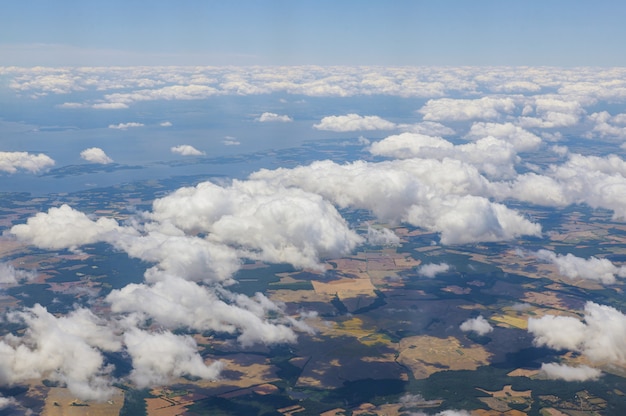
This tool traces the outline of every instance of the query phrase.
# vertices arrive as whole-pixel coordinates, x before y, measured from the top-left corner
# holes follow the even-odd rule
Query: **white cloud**
[[[489,323],[481,314],[478,317],[466,320],[460,325],[460,329],[465,332],[475,332],[479,335],[483,336],[493,331],[493,327]]]
[[[329,116],[325,117],[317,124],[313,126],[315,129],[339,132],[360,131],[385,130],[392,130],[396,128],[396,124],[383,119],[377,116],[361,116],[357,114],[349,114],[341,116]]]
[[[54,165],[55,161],[48,156],[41,153],[37,155],[25,152],[0,152],[0,171],[11,173],[15,173],[19,170],[24,170],[33,173],[37,173]]]
[[[110,303],[112,311],[118,313],[139,313],[146,318],[150,318],[164,328],[173,329],[180,327],[186,327],[201,331],[209,330],[227,334],[238,334],[238,341],[246,347],[257,343],[270,344],[295,342],[297,336],[283,317],[282,309],[261,294],[257,294],[252,298],[242,295],[235,295],[223,289],[215,290],[167,273],[161,273],[150,270],[147,277],[151,282],[146,284],[130,284],[121,289],[112,291],[105,300]],[[270,312],[279,317],[269,321],[267,317]]]
[[[570,253],[563,255],[558,254],[548,250],[539,250],[535,255],[540,259],[554,264],[558,267],[559,273],[572,279],[582,278],[582,279],[598,281],[605,284],[613,284],[616,280],[615,276],[626,277],[626,267],[616,267],[610,260],[593,257],[586,259],[575,256]]]
[[[194,85],[175,85],[167,86],[155,89],[147,89],[137,90],[130,93],[115,93],[105,95],[105,99],[111,103],[116,105],[123,104],[128,105],[135,102],[161,100],[193,100],[204,99],[217,94],[218,92],[215,88],[204,85]]]
[[[185,375],[193,376],[208,380],[215,380],[218,376],[224,365],[218,361],[208,365],[203,361],[202,357],[198,354],[196,342],[188,335],[183,336],[175,335],[170,332],[161,332],[151,333],[136,328],[132,328],[124,333],[124,343],[134,365],[130,377],[137,387],[142,388],[167,384],[173,379]]]
[[[119,339],[106,324],[86,309],[80,309],[58,318],[49,313],[46,309],[38,304],[21,312],[13,312],[8,315],[9,322],[24,322],[28,327],[22,336],[7,335],[0,343],[0,375],[2,383],[13,384],[36,378],[47,378],[65,383],[71,392],[80,398],[102,400],[110,396],[112,389],[109,371],[99,350],[115,351],[121,348]]]
[[[198,156],[205,155],[205,152],[200,151],[192,146],[184,144],[185,145],[180,145],[172,147],[170,148],[171,152],[185,156]]]
[[[548,379],[559,379],[567,381],[581,381],[595,380],[599,379],[602,373],[600,370],[584,365],[576,367],[561,364],[551,363],[543,363],[541,367],[541,371]]]
[[[626,127],[624,127],[626,116],[625,114],[620,114],[614,117],[604,110],[603,112],[595,113],[591,114],[588,118],[594,125],[591,131],[587,132],[585,136],[589,138],[596,136],[603,138],[607,137],[626,138]]]
[[[516,173],[514,167],[520,160],[513,144],[490,136],[480,139],[475,142],[459,145],[454,145],[450,142],[440,137],[427,136],[422,134],[405,132],[398,135],[393,135],[371,145],[370,152],[375,155],[389,156],[401,159],[410,158],[429,158],[438,159],[453,158],[473,165],[483,172],[492,177],[513,177]]]
[[[144,124],[136,122],[129,122],[127,123],[120,123],[116,125],[112,124],[107,127],[111,129],[127,130],[129,128],[142,127],[145,125]]]
[[[522,128],[511,123],[495,123],[477,122],[472,125],[470,130],[466,137],[474,140],[484,138],[490,136],[503,140],[512,144],[518,152],[535,150],[542,142],[538,136]]]
[[[106,164],[112,163],[114,161],[100,148],[94,147],[83,150],[80,154],[81,158],[91,163]]]
[[[96,103],[90,106],[92,107],[90,108],[97,109],[113,110],[126,109],[130,107],[127,104],[119,102],[115,102],[111,103],[109,102],[105,102],[107,103]]]
[[[0,262],[0,284],[5,285],[13,285],[21,283],[25,281],[30,281],[35,279],[38,275],[33,271],[23,270],[19,269],[15,269],[10,263],[4,262]]]
[[[222,143],[227,146],[237,146],[241,144],[235,137],[230,136],[226,136],[223,140]]]
[[[547,315],[540,318],[528,318],[528,330],[534,337],[534,343],[538,346],[545,346],[559,350],[564,349],[579,352],[595,362],[626,363],[626,316],[616,309],[612,307],[591,302],[586,302],[584,309],[583,322],[576,317]]]
[[[19,240],[47,249],[57,249],[70,248],[82,245],[103,241],[112,233],[121,231],[121,228],[115,220],[103,217],[94,222],[83,213],[75,210],[65,204],[59,207],[51,207],[47,213],[40,212],[33,217],[29,218],[25,224],[17,224],[10,229],[10,234],[15,235]]]
[[[275,113],[268,112],[265,112],[255,120],[259,121],[257,122],[292,122],[293,120],[292,118],[286,115],[279,115]]]
[[[522,127],[539,128],[556,128],[573,126],[578,123],[585,112],[582,104],[578,100],[567,97],[548,95],[537,96],[530,99],[518,121]]]
[[[441,121],[448,120],[457,121],[477,119],[498,119],[501,115],[512,113],[516,107],[515,101],[509,97],[484,97],[472,100],[466,99],[457,99],[445,98],[429,100],[418,112],[422,114],[424,120],[437,121]]]
[[[368,226],[367,239],[368,243],[374,245],[382,245],[386,246],[391,245],[400,245],[400,238],[391,230],[387,228],[381,228],[379,229]]]
[[[449,264],[443,263],[427,263],[429,264],[424,264],[417,268],[417,273],[418,275],[429,278],[434,278],[438,274],[447,272],[450,268]]]
[[[441,161],[421,159],[407,159],[407,160],[372,163],[361,161],[340,165],[330,161],[322,161],[291,169],[262,170],[250,176],[254,179],[263,180],[284,186],[295,186],[320,195],[339,206],[366,209],[374,213],[380,220],[395,223],[404,222],[441,233],[441,243],[446,244],[459,244],[478,241],[498,241],[510,239],[520,235],[540,235],[541,227],[526,220],[523,216],[501,204],[494,203],[483,197],[467,193],[490,193],[488,182],[474,170],[460,162],[447,159]]]
[[[319,258],[327,256],[336,256],[346,254],[362,241],[360,237],[348,228],[346,223],[333,206],[318,195],[301,190],[270,186],[260,181],[233,181],[232,185],[224,188],[206,181],[193,188],[182,188],[170,195],[154,202],[152,218],[160,222],[168,221],[187,232],[209,232],[208,238],[212,241],[224,244],[232,244],[241,248],[243,255],[272,262],[286,262],[298,267],[320,267]]]
[[[169,121],[165,121],[158,124],[162,127],[171,127],[173,124]]]

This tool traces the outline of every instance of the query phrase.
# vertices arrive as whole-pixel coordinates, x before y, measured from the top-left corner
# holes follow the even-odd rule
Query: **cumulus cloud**
[[[393,223],[404,222],[441,233],[442,244],[460,244],[479,241],[502,241],[521,235],[539,235],[542,227],[527,220],[523,216],[501,204],[495,203],[481,196],[469,195],[470,192],[487,193],[490,185],[477,171],[460,162],[448,159],[440,161],[429,159],[408,159],[374,163],[359,161],[342,165],[329,161],[321,161],[292,169],[262,170],[253,174],[251,178],[291,187],[297,187],[320,195],[339,206],[366,209],[374,213],[380,220]]]
[[[122,347],[119,339],[103,322],[87,309],[79,309],[59,318],[51,314],[43,307],[38,304],[31,308],[9,314],[8,321],[27,324],[27,328],[22,336],[7,335],[0,343],[0,373],[4,384],[13,384],[36,378],[48,378],[65,384],[72,393],[84,399],[104,400],[112,393],[111,379],[109,375],[110,368],[106,367],[100,350],[115,351]]]
[[[196,343],[193,338],[187,335],[175,335],[170,332],[148,332],[133,327],[124,333],[124,344],[132,360],[133,368],[129,378],[140,388],[167,384],[173,379],[185,375],[199,377],[206,380],[215,380],[218,376],[224,365],[218,361],[207,365],[198,353]]]
[[[325,117],[317,124],[313,126],[315,129],[339,132],[358,131],[385,130],[392,130],[396,128],[396,124],[376,116],[361,116],[357,114],[348,114],[341,116],[329,116]]]
[[[479,122],[472,124],[469,133],[465,136],[470,139],[475,140],[491,136],[503,140],[512,144],[516,151],[528,151],[535,150],[542,142],[541,138],[534,134],[524,129],[509,122],[505,123],[496,123]]]
[[[164,127],[170,127],[174,125],[169,121],[165,121],[160,123],[159,122],[159,126]]]
[[[493,331],[493,327],[489,323],[482,315],[478,316],[478,317],[466,320],[460,325],[460,329],[465,332],[474,332],[481,336],[485,335]]]
[[[517,176],[510,186],[508,197],[527,202],[550,206],[561,206],[584,203],[593,208],[604,208],[613,211],[613,219],[618,220],[626,218],[626,162],[617,155],[599,156],[586,156],[578,154],[569,154],[568,160],[561,164],[553,164],[539,173],[527,173]],[[507,194],[502,188],[500,198]]]
[[[501,115],[512,113],[516,107],[515,101],[509,97],[483,97],[478,99],[461,99],[443,98],[430,100],[417,112],[423,115],[423,120],[436,121],[443,121],[447,120],[456,121],[460,121],[476,119],[498,119]]]
[[[30,281],[36,278],[37,274],[33,271],[26,270],[16,269],[9,263],[5,262],[0,262],[0,284],[5,285],[13,285],[21,283],[25,281]]]
[[[559,273],[572,279],[582,278],[582,279],[598,281],[605,284],[613,284],[616,280],[615,276],[626,277],[626,267],[616,267],[610,260],[593,257],[586,259],[575,256],[570,253],[563,255],[558,254],[548,250],[539,250],[536,254],[537,258],[554,264],[558,267]]]
[[[382,228],[378,229],[370,226],[369,225],[367,235],[367,240],[369,244],[376,245],[382,245],[386,246],[393,245],[400,245],[400,238],[391,230],[387,228]]]
[[[30,173],[37,173],[54,165],[55,161],[48,156],[41,153],[36,155],[26,152],[0,152],[0,171],[11,173],[15,173],[19,170],[24,170]]]
[[[207,232],[209,241],[237,245],[245,256],[273,262],[290,263],[297,267],[320,267],[319,258],[327,256],[339,256],[350,252],[363,239],[348,228],[346,223],[333,206],[318,195],[293,188],[273,187],[262,181],[234,181],[229,187],[222,187],[209,182],[202,183],[193,188],[182,188],[170,195],[154,202],[152,218],[160,222],[168,221],[186,232]]]
[[[120,231],[121,227],[115,220],[103,217],[93,221],[83,213],[72,208],[65,204],[59,207],[51,207],[47,213],[40,212],[33,217],[29,218],[25,224],[17,224],[8,231],[22,241],[47,249],[58,249],[71,248],[106,240],[107,236],[114,232]]]
[[[144,125],[143,123],[135,122],[130,122],[126,123],[120,123],[116,125],[114,124],[109,125],[108,128],[113,129],[123,130],[127,130],[128,128],[143,127]]]
[[[552,363],[543,363],[541,367],[541,371],[548,379],[558,379],[568,381],[581,381],[595,380],[599,379],[602,374],[600,370],[584,365],[574,367],[562,364]]]
[[[110,304],[113,311],[119,313],[137,313],[156,322],[164,328],[173,329],[183,326],[201,331],[210,330],[227,334],[238,334],[238,341],[243,345],[247,346],[257,343],[270,344],[295,342],[296,333],[287,325],[291,322],[277,317],[273,322],[266,318],[270,312],[282,317],[281,309],[263,295],[259,294],[252,298],[242,295],[236,295],[222,289],[219,293],[212,289],[170,274],[157,273],[151,272],[150,282],[143,284],[130,284],[121,289],[112,291],[106,299]]]
[[[265,112],[255,120],[259,122],[292,122],[293,120],[292,118],[286,115],[281,115],[274,113],[269,112]]]
[[[94,147],[83,150],[80,154],[81,158],[87,161],[92,163],[105,164],[111,163],[114,161],[100,148]]]
[[[529,103],[525,106],[521,117],[519,117],[519,122],[522,127],[541,128],[554,128],[574,126],[578,123],[585,112],[581,103],[575,99],[546,95],[531,98]]]
[[[538,346],[545,346],[559,350],[564,349],[579,352],[595,362],[626,363],[626,316],[615,308],[605,305],[600,305],[593,302],[586,302],[584,309],[584,315],[582,321],[575,317],[547,315],[540,318],[528,318],[528,330],[534,337],[534,343]]]
[[[436,159],[453,158],[473,165],[483,172],[492,177],[514,177],[516,173],[514,166],[520,161],[514,145],[503,140],[490,136],[479,139],[472,143],[456,145],[440,137],[436,137],[415,133],[406,132],[398,135],[393,135],[371,145],[370,152],[375,155],[389,156],[397,158],[432,158]]]
[[[424,264],[417,268],[417,275],[429,278],[434,278],[438,274],[447,272],[450,268],[449,264],[443,263],[427,263],[429,264]]]
[[[170,148],[171,152],[185,156],[198,156],[205,155],[205,152],[200,151],[194,147],[193,146],[184,144],[185,145],[180,145],[172,147]]]

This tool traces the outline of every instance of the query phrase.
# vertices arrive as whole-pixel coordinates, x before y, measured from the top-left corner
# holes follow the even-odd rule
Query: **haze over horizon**
[[[424,1],[293,1],[281,0],[259,1],[170,1],[132,2],[117,0],[102,2],[29,0],[4,4],[0,20],[0,65],[34,66],[223,65],[360,65],[407,66],[453,65],[574,66],[626,66],[622,43],[626,36],[626,27],[621,23],[626,13],[626,3],[613,1],[556,0],[544,2],[519,2],[490,0],[475,2],[456,0]]]

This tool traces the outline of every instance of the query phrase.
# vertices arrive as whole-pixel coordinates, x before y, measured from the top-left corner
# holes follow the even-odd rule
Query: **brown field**
[[[79,401],[68,389],[55,387],[50,389],[45,401],[45,406],[42,415],[45,416],[118,416],[124,401],[124,395],[123,391],[119,389],[115,389],[115,394],[107,401],[102,402],[88,401]]]
[[[482,347],[477,345],[467,348],[462,346],[458,339],[451,337],[445,339],[428,336],[415,336],[402,339],[398,345],[399,354],[396,361],[410,368],[413,374],[416,379],[423,379],[428,377],[433,373],[446,370],[475,370],[480,366],[488,364],[488,360],[491,354]]]
[[[375,297],[374,286],[369,278],[359,278],[355,279],[347,278],[342,279],[329,282],[312,281],[315,293],[333,296],[336,295],[341,299],[351,298],[363,295],[368,296]]]

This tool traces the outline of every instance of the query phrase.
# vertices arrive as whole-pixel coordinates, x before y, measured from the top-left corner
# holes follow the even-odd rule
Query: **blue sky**
[[[62,1],[25,0],[17,2],[6,2],[0,15],[0,65],[47,65],[228,64],[413,65],[510,65],[615,66],[626,65],[623,42],[626,37],[626,3],[618,1],[492,1],[441,0],[433,1],[290,1],[280,0],[258,1],[128,1]]]

